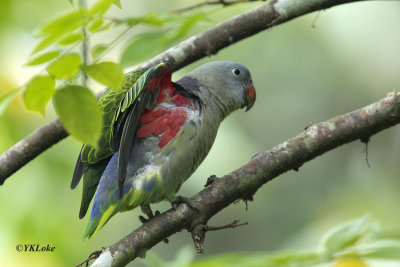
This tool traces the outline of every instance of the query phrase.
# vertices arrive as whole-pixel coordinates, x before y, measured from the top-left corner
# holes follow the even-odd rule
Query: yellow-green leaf
[[[0,115],[2,115],[11,101],[16,95],[20,90],[20,87],[19,89],[15,89],[4,94],[0,96]]]
[[[55,80],[51,77],[47,75],[40,75],[42,76],[37,76],[32,79],[27,85],[23,97],[25,106],[27,110],[38,112],[45,116],[45,108],[47,104],[53,95],[55,88]]]
[[[47,68],[48,73],[58,79],[68,79],[74,76],[79,72],[79,68],[81,64],[81,58],[79,54],[75,53],[71,53],[64,56],[50,64]]]
[[[62,124],[73,137],[81,142],[96,146],[102,130],[102,115],[97,103],[97,100],[95,96],[88,88],[79,86],[67,86],[55,91],[53,98],[53,104]]]
[[[65,14],[54,19],[44,24],[38,31],[38,35],[43,37],[41,41],[36,46],[33,51],[33,54],[38,52],[49,46],[64,36],[83,26],[86,21],[86,10],[80,9]]]
[[[123,80],[124,74],[122,69],[119,64],[112,62],[103,62],[99,63],[85,66],[82,67],[82,70],[91,77],[97,81],[109,87],[114,88],[119,88]]]
[[[51,20],[46,23],[39,29],[38,33],[40,36],[49,35],[60,35],[68,33],[80,27],[84,24],[84,18],[87,12],[83,9],[79,9],[67,13],[55,18],[55,19]]]
[[[61,39],[59,40],[58,44],[61,45],[69,45],[78,42],[83,39],[83,33],[81,32],[77,32],[79,33],[75,33],[69,34],[65,36]]]
[[[122,6],[120,2],[120,0],[113,0],[113,4],[120,8],[121,10]]]
[[[134,17],[123,19],[121,22],[129,25],[133,25],[141,23],[144,24],[155,26],[161,26],[165,24],[169,21],[169,18],[162,17],[153,12],[151,12],[141,17]]]
[[[94,5],[89,8],[89,15],[93,16],[94,15],[101,15],[107,12],[109,8],[110,8],[114,1],[115,0],[98,0]]]
[[[42,39],[35,47],[32,53],[33,54],[34,54],[41,51],[49,46],[59,39],[62,36],[60,35],[51,35]]]
[[[100,29],[98,28],[103,25],[104,21],[102,18],[98,18],[94,20],[88,25],[88,28],[87,26],[88,31],[92,32],[98,30],[96,29]]]
[[[95,45],[91,50],[91,55],[93,59],[97,59],[100,56],[107,50],[109,46],[104,44],[97,44],[99,45]]]
[[[39,55],[32,59],[27,62],[26,65],[29,66],[38,65],[47,62],[60,55],[60,52],[58,51],[51,51],[49,52],[44,53],[40,55]]]

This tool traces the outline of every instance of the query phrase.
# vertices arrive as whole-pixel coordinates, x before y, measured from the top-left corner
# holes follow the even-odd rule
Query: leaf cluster
[[[64,127],[75,139],[95,146],[100,136],[103,125],[101,112],[96,102],[96,98],[91,89],[87,87],[87,77],[115,90],[119,89],[124,78],[123,68],[137,64],[161,52],[187,36],[199,22],[206,20],[211,13],[193,11],[185,13],[169,13],[162,15],[150,13],[137,17],[128,17],[120,19],[116,19],[106,15],[114,7],[121,8],[120,0],[98,0],[88,7],[80,5],[73,0],[69,0],[72,6],[71,10],[50,20],[39,26],[36,32],[38,42],[25,66],[43,66],[42,71],[33,77],[22,87],[0,96],[0,111],[3,111],[10,102],[19,92],[23,91],[23,101],[27,110],[40,113],[44,117],[46,108],[51,99],[56,111]],[[95,43],[89,47],[88,39],[106,31],[121,32],[118,36],[107,43]],[[122,42],[123,49],[120,56],[119,63],[111,61],[103,61],[102,58],[116,46],[118,42]],[[141,30],[136,31],[127,38],[122,38],[129,33],[131,29],[141,25]]]

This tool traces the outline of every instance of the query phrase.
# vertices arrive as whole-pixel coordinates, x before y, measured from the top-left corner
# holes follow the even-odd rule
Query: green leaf
[[[98,0],[95,4],[88,9],[89,15],[93,16],[96,15],[101,15],[107,12],[109,8],[110,8],[114,1],[115,0]]]
[[[399,230],[395,231],[397,230],[393,231],[381,231],[374,234],[373,237],[376,240],[393,240],[400,241],[400,232]]]
[[[168,37],[167,42],[171,42],[183,37],[184,36],[194,27],[196,26],[198,22],[202,20],[206,20],[207,18],[206,14],[202,12],[199,12],[187,17],[183,20],[181,24],[173,34]]]
[[[79,68],[81,64],[81,58],[79,54],[75,53],[71,53],[64,56],[50,64],[47,68],[48,73],[58,79],[68,79],[74,76],[79,72]]]
[[[33,51],[33,54],[38,52],[49,46],[67,34],[69,34],[75,30],[83,26],[85,22],[86,11],[82,9],[67,13],[48,22],[41,27],[38,31],[38,35],[44,37],[36,46]]]
[[[77,32],[79,33],[72,33],[65,36],[61,39],[58,42],[59,45],[70,45],[78,42],[82,40],[83,38],[83,33],[81,32]]]
[[[113,22],[111,23],[107,23],[102,25],[93,32],[99,33],[100,32],[109,30],[115,23]]]
[[[86,15],[86,11],[83,9],[79,9],[67,13],[53,19],[49,21],[39,28],[38,32],[39,36],[52,35],[61,35],[69,33],[74,30],[80,27],[84,24],[84,19]]]
[[[129,25],[133,25],[141,23],[144,24],[155,26],[161,26],[165,24],[169,21],[169,19],[155,15],[157,14],[153,12],[151,12],[145,15],[146,16],[138,17],[128,18],[121,21],[121,23],[124,23]]]
[[[230,253],[202,259],[195,260],[193,263],[182,266],[199,267],[237,267],[246,266],[257,267],[272,266],[276,267],[280,266],[282,267],[293,266],[302,267],[309,266],[313,266],[316,264],[321,263],[321,259],[317,253],[307,253],[285,252],[278,252],[274,253]]]
[[[128,45],[124,50],[121,56],[120,62],[123,67],[131,66],[141,62],[163,51],[165,47],[165,43],[163,41],[165,36],[165,32],[157,32],[153,33],[147,33],[135,36],[133,39],[131,39]]]
[[[93,59],[96,59],[100,57],[109,47],[109,45],[102,44],[98,44],[94,46],[91,50],[91,55]]]
[[[400,259],[400,247],[391,246],[389,247],[382,247],[372,248],[370,251],[361,253],[359,254],[363,257],[377,258],[386,259]]]
[[[34,54],[41,51],[49,46],[59,39],[62,36],[56,35],[52,35],[44,38],[37,44],[32,53],[33,54]]]
[[[118,88],[120,87],[124,77],[123,71],[119,64],[112,62],[103,62],[99,63],[85,66],[82,67],[82,70],[91,77],[97,81],[109,87],[114,88]]]
[[[102,18],[98,18],[94,20],[88,25],[88,28],[87,26],[88,31],[92,32],[97,30],[98,29],[103,25],[104,21]]]
[[[50,51],[37,56],[34,58],[30,60],[26,63],[26,66],[30,66],[37,65],[47,62],[60,55],[60,51]]]
[[[0,115],[2,115],[12,100],[20,90],[20,87],[19,89],[15,89],[8,92],[0,96]]]
[[[102,130],[102,115],[98,106],[96,97],[88,88],[79,86],[67,86],[55,91],[53,98],[53,103],[56,111],[63,125],[70,134],[76,139],[84,143],[96,146]]]
[[[336,252],[355,245],[358,241],[366,236],[366,234],[370,233],[371,229],[372,228],[368,226],[373,226],[369,221],[369,217],[367,216],[362,217],[362,218],[341,226],[328,236],[324,243],[325,247],[330,251]]]
[[[122,4],[121,6],[120,0],[113,0],[113,4],[121,9],[122,9]]]
[[[37,76],[32,79],[27,85],[23,97],[25,106],[27,110],[38,112],[45,116],[45,108],[47,104],[53,95],[55,88],[55,80],[51,77],[47,75],[43,75],[41,76]]]

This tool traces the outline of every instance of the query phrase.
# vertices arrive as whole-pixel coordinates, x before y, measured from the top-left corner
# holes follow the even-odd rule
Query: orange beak
[[[256,98],[256,93],[255,89],[253,85],[251,85],[251,86],[247,88],[246,93],[246,112],[251,109],[255,102]]]

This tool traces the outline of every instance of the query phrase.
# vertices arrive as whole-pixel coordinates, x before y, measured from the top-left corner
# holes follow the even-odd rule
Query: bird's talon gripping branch
[[[150,205],[146,204],[145,205],[141,205],[140,207],[143,213],[148,217],[147,219],[142,216],[139,216],[139,220],[143,223],[149,220],[154,217],[153,211],[151,209]]]
[[[204,187],[208,187],[209,186],[213,183],[219,179],[216,175],[211,175],[207,180],[205,185],[204,186]]]
[[[140,206],[143,213],[145,213],[148,218],[147,219],[143,216],[139,216],[139,219],[143,225],[145,223],[154,217],[160,214],[161,213],[157,210],[153,213],[151,209],[150,205],[146,204],[148,205],[142,205]],[[169,241],[166,237],[163,241],[165,243],[169,243]]]
[[[175,209],[177,208],[179,204],[183,203],[187,204],[190,208],[195,210],[198,212],[199,212],[198,207],[197,209],[196,205],[195,201],[194,201],[187,197],[181,196],[175,196],[171,197],[167,197],[169,198],[167,199],[171,204],[172,208]]]
[[[146,223],[149,219],[145,218],[146,217],[139,215],[141,216],[138,216],[139,219],[142,224]]]

